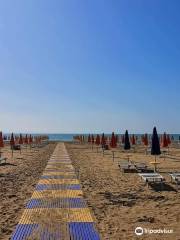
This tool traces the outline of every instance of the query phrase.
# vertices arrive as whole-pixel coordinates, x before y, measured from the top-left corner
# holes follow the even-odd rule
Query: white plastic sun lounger
[[[119,167],[124,173],[128,173],[137,172],[136,168],[133,163],[126,161],[128,160],[124,160],[120,161],[118,165],[119,165]]]
[[[163,183],[165,180],[163,176],[162,176],[158,173],[141,173],[137,174],[148,184],[153,183]]]
[[[169,174],[171,177],[171,182],[174,181],[178,186],[180,183],[180,173],[171,173]]]

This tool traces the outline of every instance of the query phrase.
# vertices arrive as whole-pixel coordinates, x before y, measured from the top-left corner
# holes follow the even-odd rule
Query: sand
[[[98,230],[102,239],[114,240],[151,239],[159,239],[180,240],[180,191],[177,191],[176,185],[172,184],[169,177],[168,172],[175,171],[180,171],[180,149],[170,148],[170,153],[169,157],[165,159],[162,157],[156,160],[160,162],[158,171],[166,178],[167,183],[164,189],[147,187],[138,175],[137,173],[122,173],[118,166],[118,162],[127,158],[127,153],[120,149],[115,152],[115,161],[112,160],[112,152],[108,150],[103,158],[102,151],[97,152],[96,148],[92,151],[91,147],[86,144],[82,145],[69,143],[65,143],[67,148],[77,172],[78,172],[85,198],[92,213]],[[149,162],[155,160],[151,155],[146,155],[144,147],[136,147],[136,153],[132,149],[130,159],[139,162],[145,162],[150,166],[151,166]],[[164,229],[173,230],[174,234],[144,234],[140,237],[137,237],[134,232],[136,227],[141,227],[149,229]]]
[[[170,148],[170,154],[164,161],[164,157],[158,158],[159,163],[159,172],[166,178],[167,184],[163,190],[154,188],[148,188],[140,178],[137,173],[122,173],[118,167],[118,163],[127,158],[127,153],[120,149],[116,150],[115,155],[115,160],[113,163],[111,151],[106,151],[104,158],[100,149],[97,154],[97,149],[92,150],[90,146],[86,144],[78,145],[80,144],[65,143],[80,180],[84,195],[95,221],[97,229],[100,233],[101,239],[114,240],[145,239],[180,240],[180,190],[177,191],[176,185],[172,184],[167,172],[180,171],[180,149]],[[14,158],[11,157],[11,152],[8,147],[3,149],[3,155],[8,157],[8,164],[0,164],[0,239],[9,239],[23,212],[25,205],[31,196],[52,152],[55,148],[55,144],[50,144],[36,152],[29,149],[24,149],[21,156],[19,152],[14,152]],[[135,227],[141,227],[149,229],[172,229],[175,233],[162,235],[156,234],[152,235],[148,234],[138,237],[134,233]],[[150,166],[149,162],[155,159],[150,155],[146,155],[144,147],[137,147],[135,152],[131,151],[130,160],[141,162],[145,162]]]
[[[37,151],[34,149],[27,148],[22,150],[22,154],[18,151],[14,151],[14,155],[12,158],[11,152],[8,146],[2,149],[3,156],[8,157],[7,164],[0,164],[0,239],[10,239],[11,235],[19,221],[26,204],[35,189],[35,187],[46,165],[48,160],[54,149],[56,144],[53,143],[41,148]]]

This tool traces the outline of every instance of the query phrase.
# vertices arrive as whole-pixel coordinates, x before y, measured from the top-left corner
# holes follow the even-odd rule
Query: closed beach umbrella
[[[19,144],[22,145],[23,144],[23,140],[22,135],[21,133],[19,139]]]
[[[10,144],[12,148],[15,144],[14,136],[13,133],[11,134],[10,143]]]
[[[100,145],[100,138],[99,134],[97,134],[95,143],[96,145]]]
[[[148,137],[147,132],[144,136],[144,145],[147,146],[148,146],[149,142],[148,144]]]
[[[89,133],[88,138],[88,143],[91,143],[91,137]]]
[[[133,133],[131,141],[133,146],[134,144],[135,146],[136,142],[135,137]]]
[[[167,140],[169,146],[171,144],[171,140],[169,134],[167,136]]]
[[[154,166],[156,172],[156,156],[161,154],[159,139],[157,132],[156,127],[154,127],[153,132],[152,139],[151,154],[151,155],[155,155],[155,161]]]
[[[126,129],[124,140],[124,148],[125,150],[129,150],[131,148],[129,138],[128,132]]]
[[[152,155],[160,155],[161,153],[160,149],[160,145],[158,136],[157,132],[156,127],[154,127],[153,132],[152,139],[151,154]]]
[[[91,138],[91,143],[94,144],[94,135],[92,133]]]
[[[117,147],[116,138],[114,132],[112,132],[112,134],[110,144],[111,148],[116,148]]]
[[[103,133],[101,137],[101,144],[103,147],[106,143],[106,141],[104,133]]]
[[[29,144],[32,144],[33,140],[31,135],[30,133],[29,140]]]
[[[28,144],[28,138],[27,133],[24,140],[25,145],[26,144]]]
[[[13,148],[15,144],[14,136],[12,132],[10,140],[10,144],[12,151],[12,158],[13,156]]]
[[[164,133],[162,139],[162,147],[167,148],[168,146],[167,136],[166,133]]]
[[[116,144],[120,143],[119,142],[119,136],[118,135],[114,136],[116,137]]]
[[[1,131],[0,134],[0,148],[3,148],[4,146],[3,138],[2,133]]]

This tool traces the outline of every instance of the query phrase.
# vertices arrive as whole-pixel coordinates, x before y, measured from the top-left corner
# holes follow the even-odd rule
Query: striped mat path
[[[64,143],[58,143],[41,177],[31,198],[28,202],[20,220],[12,236],[11,240],[63,240],[101,240],[95,228],[94,222],[89,210],[83,197],[83,193],[81,189],[80,184],[77,178],[69,156],[65,147]]]

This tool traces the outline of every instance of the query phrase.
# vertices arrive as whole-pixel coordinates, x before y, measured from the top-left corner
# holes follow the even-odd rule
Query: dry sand
[[[41,175],[46,165],[48,160],[54,149],[56,144],[52,143],[45,146],[37,151],[34,149],[23,149],[22,154],[18,151],[14,151],[14,155],[12,159],[10,148],[9,150],[9,146],[2,148],[3,156],[8,157],[7,164],[0,164],[0,239],[9,239],[15,227],[18,223],[24,209],[26,203],[30,198]]]
[[[158,239],[180,240],[180,189],[178,193],[175,185],[170,182],[170,177],[168,176],[168,172],[175,171],[180,171],[180,149],[170,148],[170,158],[157,158],[160,163],[159,168],[159,172],[167,179],[167,184],[162,191],[160,189],[148,188],[140,178],[137,173],[122,173],[118,166],[118,162],[127,158],[127,153],[123,153],[122,149],[117,151],[115,154],[115,162],[112,161],[112,152],[108,150],[103,158],[102,152],[97,153],[95,148],[92,152],[91,146],[66,143],[67,148],[77,172],[79,171],[79,177],[81,182],[84,195],[95,219],[96,225],[102,239],[112,240],[153,239],[153,240]],[[150,229],[171,229],[175,232],[172,234],[165,234],[161,235],[157,234],[149,235],[146,234],[140,237],[137,237],[134,232],[136,227],[142,227]],[[131,151],[130,160],[141,162],[147,162],[150,167],[150,161],[155,159],[150,155],[146,155],[143,147],[137,147],[136,152]]]

